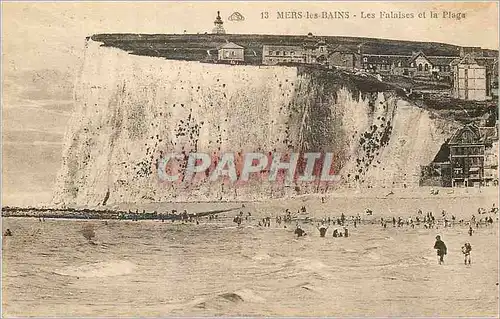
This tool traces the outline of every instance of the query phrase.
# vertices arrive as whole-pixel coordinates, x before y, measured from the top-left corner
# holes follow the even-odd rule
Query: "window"
[[[363,62],[367,62],[367,58],[365,56],[363,59]]]
[[[293,56],[294,55],[294,51],[292,51],[289,53]]]
[[[427,64],[425,64],[425,71],[428,71],[429,69],[429,65]]]
[[[235,56],[235,51],[231,51],[231,56]]]
[[[401,67],[401,62],[398,62],[398,67]]]
[[[414,63],[411,63],[411,67],[414,67]]]
[[[418,66],[418,71],[422,71],[422,65],[421,62]]]

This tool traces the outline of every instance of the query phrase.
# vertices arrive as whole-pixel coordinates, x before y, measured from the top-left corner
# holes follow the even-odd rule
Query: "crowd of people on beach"
[[[467,233],[470,238],[479,228],[491,226],[494,222],[493,215],[497,215],[496,219],[498,222],[498,209],[494,203],[490,209],[478,208],[477,213],[478,217],[473,214],[470,219],[458,219],[452,214],[448,214],[445,210],[441,211],[440,218],[436,218],[432,211],[425,213],[420,209],[413,215],[404,219],[400,216],[380,217],[380,224],[383,229],[387,229],[388,225],[394,228],[409,228],[414,229],[421,226],[425,229],[441,229],[452,228],[456,226],[468,227]],[[336,217],[331,216],[325,217],[320,220],[309,217],[305,206],[303,206],[294,214],[287,208],[283,215],[278,215],[274,217],[275,226],[286,228],[295,221],[295,228],[294,233],[298,238],[308,235],[301,224],[314,224],[319,233],[319,237],[326,237],[329,228],[333,226],[332,238],[342,237],[350,237],[349,224],[356,228],[364,224],[373,224],[377,223],[375,219],[371,217],[362,220],[360,213],[349,217],[342,213]],[[189,214],[187,210],[180,212],[174,209],[169,212],[163,213],[152,212],[147,213],[144,209],[141,214],[137,208],[135,212],[119,213],[118,219],[125,219],[136,221],[147,219],[152,219],[175,222],[200,224],[201,216],[196,213]],[[244,213],[242,209],[232,220],[239,228],[244,222],[259,227],[271,227],[272,216],[263,217],[255,225],[251,212]],[[437,253],[439,265],[444,263],[444,257],[447,253],[447,246],[438,234],[434,246]],[[470,265],[472,246],[468,240],[461,248],[464,258],[464,264]],[[210,221],[220,219],[219,212],[206,214],[202,216]],[[368,216],[372,216],[374,212],[370,209],[366,209],[364,213]],[[11,230],[7,229],[3,235],[7,237],[13,235]],[[39,217],[39,222],[44,222],[45,218]]]
[[[271,221],[274,219],[275,226],[286,228],[295,220],[295,233],[299,238],[307,234],[299,223],[308,224],[317,222],[316,227],[318,229],[320,237],[325,237],[330,226],[336,226],[332,233],[332,237],[349,237],[348,225],[357,228],[364,224],[372,224],[376,223],[375,218],[370,218],[373,214],[372,209],[366,209],[364,213],[368,218],[363,219],[359,213],[349,217],[343,213],[335,217],[331,216],[325,217],[320,220],[312,218],[308,216],[306,207],[302,206],[293,216],[290,209],[286,209],[283,215],[277,215],[273,218],[269,216],[264,217],[257,221],[256,225],[251,212],[244,213],[242,209],[232,220],[238,227],[245,223],[260,227],[271,227]],[[379,223],[385,230],[389,226],[400,228],[411,228],[422,227],[426,229],[435,229],[455,227],[456,225],[469,227],[468,232],[470,237],[478,228],[490,226],[494,223],[493,217],[488,213],[497,214],[499,210],[493,205],[491,209],[487,210],[483,208],[478,208],[478,215],[488,215],[483,217],[478,218],[474,215],[468,220],[460,219],[459,221],[453,214],[449,214],[444,210],[441,211],[440,218],[436,217],[433,212],[424,213],[420,208],[416,214],[409,217],[403,218],[399,216],[385,217],[380,217]],[[169,212],[163,213],[158,213],[154,211],[148,214],[144,209],[141,214],[138,209],[134,212],[129,210],[128,213],[120,213],[117,219],[125,219],[136,221],[143,219],[156,219],[162,222],[168,220],[173,223],[179,221],[182,223],[194,223],[199,224],[202,217],[195,213],[189,214],[187,210],[180,212],[174,209]],[[217,220],[221,217],[215,212],[214,214],[206,214],[204,217],[210,221]]]
[[[393,216],[389,218],[380,217],[380,225],[385,229],[387,229],[388,224],[395,228],[409,228],[414,229],[421,226],[425,229],[441,229],[452,228],[456,226],[468,226],[468,235],[471,236],[481,227],[487,227],[495,223],[491,215],[499,213],[494,203],[492,208],[488,210],[481,208],[478,209],[478,214],[483,215],[488,215],[478,219],[474,214],[469,220],[463,219],[457,220],[456,216],[449,214],[442,209],[439,219],[431,212],[424,213],[420,208],[415,215],[405,218]],[[359,213],[355,216],[351,216],[347,217],[343,212],[337,217],[330,216],[323,218],[320,222],[315,225],[319,233],[319,237],[326,237],[328,230],[331,226],[337,226],[332,233],[332,237],[349,237],[349,224],[356,228],[363,224],[374,224],[374,218],[362,219]],[[275,222],[278,227],[284,222],[284,228],[287,228],[286,224],[296,221],[296,227],[294,233],[298,238],[308,235],[305,229],[300,225],[299,220],[306,224],[313,223],[316,221],[306,215],[303,219],[297,217],[303,214],[307,214],[307,210],[304,206],[298,210],[296,215],[292,217],[291,211],[287,208],[284,214],[275,217]],[[447,253],[447,246],[438,234],[433,248],[437,250],[438,264],[444,264],[444,257]],[[471,257],[472,245],[468,240],[464,244],[461,249],[464,256],[464,264],[471,265]],[[267,227],[271,226],[271,217],[265,217],[258,222],[258,226]],[[236,216],[234,220],[240,227],[242,220],[242,212],[240,212],[240,216]],[[368,209],[364,212],[368,216],[373,216],[373,211]]]

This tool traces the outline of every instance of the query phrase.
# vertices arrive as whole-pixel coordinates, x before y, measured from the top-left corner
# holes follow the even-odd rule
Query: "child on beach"
[[[462,252],[464,255],[464,263],[466,266],[468,262],[469,266],[471,263],[471,259],[470,255],[472,248],[470,243],[466,242],[462,248]]]

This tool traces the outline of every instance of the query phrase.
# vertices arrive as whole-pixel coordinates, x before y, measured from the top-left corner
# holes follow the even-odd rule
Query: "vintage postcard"
[[[149,2],[24,2],[3,1],[2,10],[2,317],[11,317],[413,317],[499,317],[498,136],[498,87],[499,29],[498,2],[337,2],[175,2],[171,1]]]

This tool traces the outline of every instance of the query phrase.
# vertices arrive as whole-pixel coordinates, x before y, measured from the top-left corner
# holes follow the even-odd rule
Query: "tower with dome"
[[[220,11],[217,11],[217,16],[214,22],[214,27],[212,30],[212,34],[224,34],[226,33],[223,26],[223,22],[220,16]]]

